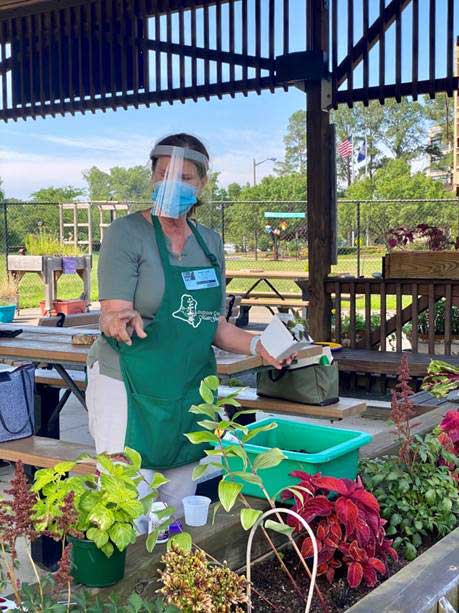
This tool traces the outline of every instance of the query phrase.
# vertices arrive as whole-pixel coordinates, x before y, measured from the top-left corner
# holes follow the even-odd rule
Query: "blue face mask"
[[[176,180],[177,181],[159,182],[155,183],[151,198],[156,204],[156,209],[154,213],[173,218],[178,218],[186,215],[191,208],[196,204],[197,198],[198,188],[188,183]]]

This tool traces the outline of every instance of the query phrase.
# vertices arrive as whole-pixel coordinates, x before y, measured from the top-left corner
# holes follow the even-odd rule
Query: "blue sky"
[[[235,181],[242,183],[252,180],[252,158],[259,160],[269,157],[283,158],[283,140],[289,116],[298,109],[305,108],[305,95],[293,87],[287,93],[279,89],[274,95],[264,91],[259,97],[254,93],[246,97],[216,99],[155,107],[102,112],[91,114],[32,120],[3,124],[0,129],[0,175],[6,196],[26,199],[32,192],[42,187],[70,185],[86,187],[81,172],[94,165],[106,170],[115,165],[128,166],[147,163],[150,147],[160,137],[173,132],[188,131],[201,138],[209,149],[212,159],[212,169],[219,172],[222,185]],[[305,26],[304,0],[291,0],[291,24],[290,29],[291,51],[300,50]],[[428,78],[428,0],[419,0],[420,22],[420,78]],[[437,53],[440,60],[436,76],[444,76],[446,41],[444,29],[447,0],[437,0]],[[412,11],[410,4],[402,15],[402,30],[408,34],[404,38],[402,80],[409,80],[411,68],[409,45],[411,39]],[[338,60],[346,54],[347,0],[338,0]],[[395,27],[391,26],[386,37],[386,53],[389,81],[394,60],[393,47]],[[362,0],[355,0],[354,23],[354,40],[358,39],[362,32]],[[378,83],[378,45],[370,53],[370,85]],[[266,55],[266,2],[262,1],[262,21],[263,25],[262,54]],[[272,171],[272,162],[267,162],[257,168],[258,179]],[[370,0],[370,23],[374,20],[380,0]],[[253,24],[254,2],[249,0],[249,33]],[[361,71],[357,69],[354,80],[355,87],[360,87]],[[282,0],[276,0],[277,16],[281,15]],[[456,23],[455,34],[459,33],[459,10],[456,10]],[[241,45],[240,36],[236,34],[236,52]],[[198,17],[198,46],[202,43]],[[240,3],[235,3],[237,19]],[[252,40],[248,52],[254,51]],[[228,45],[224,36],[223,49]],[[229,9],[224,4],[223,15]],[[215,45],[211,34],[210,46]],[[276,46],[276,55],[282,50]]]
[[[129,166],[146,163],[153,142],[165,134],[188,131],[203,139],[212,157],[212,170],[219,171],[222,185],[235,181],[243,183],[252,180],[252,158],[259,160],[269,157],[283,158],[283,137],[290,114],[305,106],[305,95],[293,88],[287,93],[280,91],[273,95],[269,92],[220,100],[202,101],[156,107],[111,111],[101,113],[32,120],[3,124],[0,128],[0,174],[7,197],[25,198],[40,187],[71,185],[86,187],[81,172],[94,164],[104,170],[116,165]],[[272,171],[272,162],[267,162],[257,168],[257,179]]]

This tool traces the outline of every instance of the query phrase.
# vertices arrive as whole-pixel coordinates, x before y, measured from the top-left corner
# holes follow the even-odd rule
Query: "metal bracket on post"
[[[331,108],[332,104],[332,82],[331,78],[325,78],[321,80],[321,106],[322,110],[327,111]]]

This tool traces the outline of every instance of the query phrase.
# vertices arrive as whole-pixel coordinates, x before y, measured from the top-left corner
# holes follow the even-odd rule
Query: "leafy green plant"
[[[435,303],[434,312],[434,334],[437,336],[445,336],[445,317],[446,303],[445,299],[440,299]],[[424,311],[418,315],[418,334],[425,336],[429,334],[429,317],[427,311]],[[459,307],[453,305],[450,310],[451,316],[451,334],[454,336],[459,336]],[[412,334],[412,321],[404,325],[403,330],[408,336]]]
[[[36,471],[32,492],[38,495],[34,510],[33,520],[38,531],[50,533],[59,538],[65,537],[61,525],[64,503],[69,493],[73,491],[73,505],[77,512],[77,520],[73,528],[91,541],[110,558],[116,546],[120,552],[137,539],[134,524],[135,519],[147,512],[153,499],[157,497],[157,488],[168,481],[161,473],[156,473],[150,486],[151,492],[140,500],[136,486],[144,479],[140,472],[141,464],[141,457],[134,449],[126,448],[123,455],[113,458],[101,453],[95,458],[101,469],[100,474],[78,475],[67,476],[75,468],[76,462],[62,462],[51,468]],[[149,537],[149,548],[154,547],[159,529]],[[168,508],[162,514],[165,520],[173,514],[174,509]]]
[[[410,470],[396,457],[386,457],[363,461],[361,465],[362,476],[366,487],[373,492],[381,507],[381,514],[388,522],[386,534],[394,538],[393,546],[398,550],[403,551],[405,557],[410,560],[414,558],[425,536],[444,536],[459,524],[459,489],[447,466],[439,465],[439,460],[443,458],[447,462],[454,462],[454,456],[446,451],[436,437],[429,436],[424,439],[417,437],[410,450],[417,457]]]
[[[253,508],[247,498],[242,494],[243,482],[256,485],[272,509],[276,510],[276,496],[282,492],[277,492],[274,496],[270,496],[263,481],[262,474],[264,470],[277,466],[285,457],[280,449],[272,448],[265,452],[258,454],[252,463],[245,448],[245,444],[262,432],[276,428],[278,424],[274,422],[250,429],[236,421],[239,416],[256,412],[256,410],[237,410],[230,419],[220,419],[220,413],[225,405],[240,409],[240,403],[236,400],[239,390],[219,400],[215,398],[219,383],[218,376],[208,376],[201,383],[199,391],[204,403],[190,407],[190,412],[204,417],[198,424],[203,430],[184,434],[194,444],[210,443],[213,448],[205,451],[206,455],[219,460],[197,465],[193,472],[193,479],[197,479],[205,473],[210,466],[217,467],[224,472],[218,487],[219,502],[215,506],[215,513],[221,505],[227,513],[240,503],[240,521],[244,530],[250,530],[263,513],[260,509]],[[311,572],[292,536],[293,528],[285,523],[278,512],[275,520],[267,519],[263,522],[262,530],[279,562],[300,597],[304,600],[304,596],[282,559],[267,531],[271,530],[287,536],[306,573],[311,577]],[[300,488],[293,486],[287,489],[301,500],[304,496]],[[232,469],[229,460],[235,457],[241,462],[237,470]],[[324,611],[328,610],[319,589],[315,586]],[[223,445],[223,438],[227,435],[233,439],[233,444]]]
[[[74,256],[83,255],[84,253],[81,249],[72,244],[67,244],[61,243],[57,236],[41,231],[37,234],[27,234],[24,240],[24,244],[28,255],[39,255],[62,256]]]
[[[393,548],[403,551],[405,557],[410,560],[416,556],[417,550],[426,536],[444,536],[459,524],[459,491],[450,466],[459,466],[459,458],[443,446],[435,432],[423,438],[412,434],[410,420],[413,414],[413,404],[410,398],[409,375],[407,356],[403,356],[399,373],[399,381],[393,394],[391,414],[400,442],[400,450],[398,456],[378,458],[360,462],[361,474],[364,484],[373,494],[380,504],[381,514],[388,522],[386,534],[394,538]]]
[[[343,315],[341,322],[341,333],[343,338],[349,337],[350,333],[351,325],[351,320],[349,315]],[[363,334],[366,330],[366,324],[364,316],[360,313],[356,313],[355,322],[355,330],[357,334]],[[379,327],[381,322],[380,315],[376,314],[371,316],[371,329],[373,330]],[[332,325],[334,322],[334,317],[332,317]]]

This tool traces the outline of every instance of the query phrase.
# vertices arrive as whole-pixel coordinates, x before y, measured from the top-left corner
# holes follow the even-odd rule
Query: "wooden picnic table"
[[[23,333],[14,338],[0,338],[0,358],[14,359],[51,364],[54,367],[61,365],[75,366],[85,366],[90,347],[86,345],[73,345],[71,341],[72,335],[82,333],[81,328],[52,328],[13,324],[1,324],[0,328],[9,330],[22,329]],[[215,348],[218,374],[231,375],[258,368],[263,365],[260,357],[231,353]],[[312,347],[304,350],[306,357],[316,355],[320,348]],[[85,329],[84,334],[100,334],[99,329]]]
[[[10,330],[22,329],[23,333],[13,338],[0,338],[0,359],[6,359],[20,361],[29,361],[42,364],[47,364],[56,370],[67,386],[74,394],[82,405],[86,408],[84,393],[70,375],[68,369],[85,366],[90,347],[86,345],[73,345],[71,341],[74,334],[81,333],[81,328],[55,328],[13,324],[1,324],[0,328]],[[232,375],[263,367],[263,360],[258,356],[251,356],[229,353],[215,348],[218,375]],[[300,352],[299,357],[307,357],[318,355],[321,351],[320,347],[313,346]],[[56,401],[45,403],[51,405],[46,408],[46,414],[54,415],[56,410]],[[100,334],[99,329],[84,329],[85,334]],[[60,409],[64,405],[60,401]]]
[[[233,279],[250,279],[255,280],[252,286],[247,290],[243,292],[244,296],[249,296],[251,293],[260,283],[265,282],[279,299],[283,299],[282,291],[281,293],[270,280],[291,280],[298,286],[301,292],[302,300],[309,300],[309,273],[300,271],[284,271],[276,270],[270,271],[262,269],[244,269],[242,270],[226,270],[226,285],[228,286]]]

